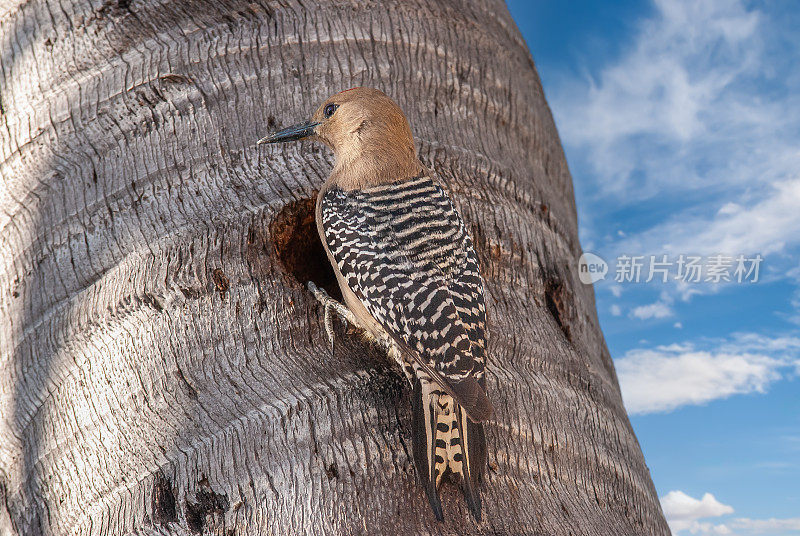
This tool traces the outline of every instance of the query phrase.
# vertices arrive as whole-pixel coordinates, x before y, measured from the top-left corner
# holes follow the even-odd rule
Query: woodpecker
[[[335,164],[316,199],[316,222],[319,235],[342,292],[344,305],[309,281],[308,286],[323,306],[325,327],[333,350],[332,311],[363,331],[397,361],[413,389],[412,426],[413,459],[419,476],[437,521],[444,521],[437,488],[447,470],[459,476],[466,503],[477,522],[481,520],[480,486],[487,462],[483,424],[494,411],[486,393],[484,372],[487,335],[484,284],[469,233],[446,191],[418,158],[410,126],[400,106],[378,89],[357,87],[332,95],[319,107],[308,122],[288,127],[259,140],[259,144],[293,141],[306,138],[324,143],[335,152]]]

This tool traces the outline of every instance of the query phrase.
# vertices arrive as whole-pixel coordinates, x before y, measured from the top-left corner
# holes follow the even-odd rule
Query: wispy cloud
[[[737,518],[730,524],[732,528],[736,529],[736,533],[757,534],[777,534],[800,533],[800,517],[795,518],[777,519],[776,518],[762,519]]]
[[[683,216],[670,219],[619,243],[617,247],[621,251],[635,251],[641,254],[662,253],[712,255],[716,254],[739,255],[769,254],[786,251],[787,246],[793,246],[800,242],[800,179],[787,179],[772,186],[765,186],[758,200],[745,204],[729,203],[715,212],[689,217]]]
[[[800,337],[786,335],[771,337],[755,333],[736,333],[731,336],[730,341],[722,343],[721,347],[727,350],[737,349],[747,351],[757,351],[780,352],[788,356],[795,356],[800,355]]]
[[[775,87],[774,73],[775,61],[763,62],[768,50],[763,31],[764,14],[748,9],[741,0],[720,0],[701,2],[656,0],[656,15],[642,22],[632,47],[594,76],[565,84],[552,98],[561,134],[568,144],[589,152],[587,159],[601,179],[605,193],[638,199],[671,190],[699,189],[714,184],[742,184],[790,170],[800,156],[791,140],[781,139],[782,130],[791,129],[799,112],[788,111],[783,105],[798,98],[787,88],[777,88],[768,100],[761,96],[752,83],[769,79]]]
[[[615,362],[626,408],[632,414],[641,414],[670,411],[682,406],[702,404],[734,395],[766,391],[770,384],[793,374],[800,361],[797,357],[800,339],[795,337],[782,337],[770,338],[755,334],[735,334],[729,340],[707,343],[700,349],[696,343],[686,343],[631,350]]]
[[[635,307],[630,313],[630,317],[642,320],[667,318],[673,315],[673,312],[669,305],[661,301],[659,301],[654,303]]]
[[[654,14],[640,23],[630,46],[621,55],[582,79],[564,77],[549,95],[581,197],[582,241],[594,244],[606,255],[676,253],[710,255],[719,253],[777,255],[769,264],[789,266],[788,254],[800,251],[800,146],[800,81],[791,66],[800,52],[793,30],[764,7],[739,0],[714,0],[699,2],[680,0],[654,0]],[[625,208],[639,205],[653,209],[646,219],[626,220]],[[692,293],[708,293],[710,289],[693,288]],[[618,233],[621,218],[625,232]]]

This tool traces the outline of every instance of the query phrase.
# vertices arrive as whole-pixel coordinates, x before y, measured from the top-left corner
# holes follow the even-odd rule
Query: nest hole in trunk
[[[324,290],[333,298],[342,301],[342,296],[333,269],[330,264],[318,233],[315,219],[316,191],[313,196],[289,203],[281,209],[270,224],[269,231],[276,255],[286,274],[307,291],[307,283],[311,281]]]

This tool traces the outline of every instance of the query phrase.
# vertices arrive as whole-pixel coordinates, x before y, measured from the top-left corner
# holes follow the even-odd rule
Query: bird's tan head
[[[416,155],[412,133],[404,113],[394,101],[382,92],[374,88],[358,87],[335,94],[322,103],[308,122],[292,126],[274,133],[260,140],[259,144],[292,141],[306,138],[323,142],[333,150],[336,158],[336,167],[330,177],[342,186],[355,187],[394,181],[418,174],[423,169]]]

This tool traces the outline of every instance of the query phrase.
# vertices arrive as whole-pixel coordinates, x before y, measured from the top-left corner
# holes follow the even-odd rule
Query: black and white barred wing
[[[358,191],[329,190],[322,200],[322,223],[328,245],[346,282],[368,311],[395,340],[399,342],[433,379],[459,403],[475,421],[483,421],[491,415],[491,406],[483,389],[486,317],[482,281],[474,251],[462,222],[445,192],[427,176]]]

